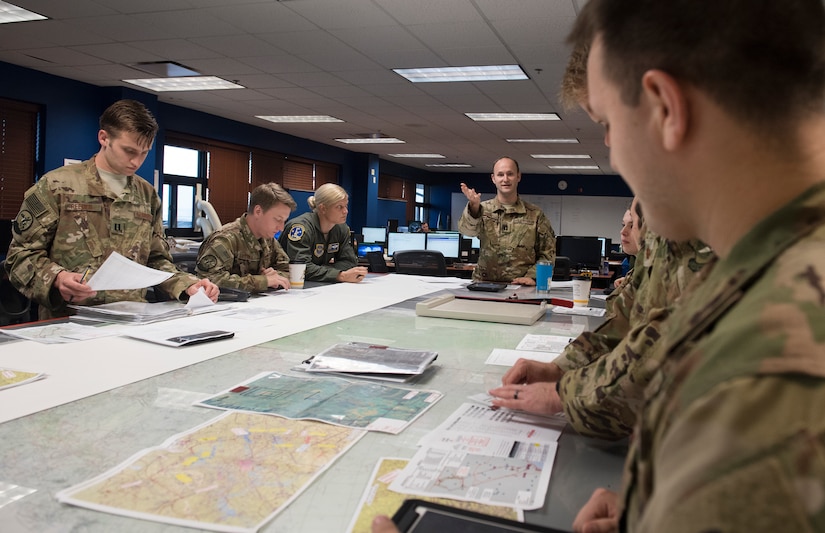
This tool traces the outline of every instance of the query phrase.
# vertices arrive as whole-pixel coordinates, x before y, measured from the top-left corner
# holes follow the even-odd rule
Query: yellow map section
[[[376,516],[384,514],[391,517],[407,498],[412,496],[395,492],[388,489],[391,479],[387,479],[392,473],[402,470],[408,463],[408,459],[381,458],[366,490],[365,501],[351,527],[350,533],[370,533],[372,520]],[[523,521],[523,515],[514,509],[500,506],[494,506],[471,502],[431,497],[415,496],[415,498],[508,519]]]
[[[22,384],[28,381],[32,381],[43,376],[41,374],[2,368],[0,368],[0,389]]]
[[[146,450],[106,474],[58,494],[60,501],[124,515],[200,528],[243,531],[257,529],[273,516],[339,456],[364,435],[363,431],[310,421],[300,421],[253,413],[229,412],[188,432],[171,438],[159,447]]]

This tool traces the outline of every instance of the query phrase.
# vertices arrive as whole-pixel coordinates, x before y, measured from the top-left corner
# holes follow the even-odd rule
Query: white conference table
[[[144,449],[158,445],[171,436],[215,418],[220,412],[192,406],[191,402],[224,390],[263,371],[287,371],[335,342],[362,341],[439,352],[435,368],[408,386],[441,391],[446,396],[399,435],[370,432],[331,466],[296,499],[260,530],[267,532],[345,532],[378,457],[413,457],[418,440],[453,412],[469,396],[497,386],[506,367],[484,364],[492,348],[514,348],[525,334],[547,334],[554,323],[581,323],[593,329],[602,319],[548,313],[543,320],[528,326],[415,316],[414,305],[446,286],[416,284],[403,276],[391,275],[376,282],[377,289],[360,288],[365,292],[384,292],[391,285],[401,294],[385,307],[377,307],[382,297],[365,295],[371,309],[336,320],[325,318],[319,326],[289,334],[274,335],[290,328],[265,328],[256,334],[274,338],[258,340],[253,334],[240,335],[236,345],[222,345],[231,352],[214,355],[210,353],[189,364],[181,365],[110,388],[10,419],[0,425],[0,527],[3,532],[114,532],[185,532],[193,529],[122,517],[60,504],[53,495],[61,490],[98,475]],[[626,443],[610,443],[582,437],[567,427],[561,439],[544,508],[524,513],[527,521],[569,530],[574,516],[596,487],[619,488]],[[102,339],[41,349],[26,341],[0,344],[0,367],[17,360],[21,348],[30,348],[34,359],[23,369],[38,370],[34,362],[46,362],[54,358],[82,358],[82,344],[106,341]],[[301,312],[323,314],[316,306],[359,307],[351,295],[356,286],[335,285],[314,289],[322,295],[295,299],[290,303]],[[163,357],[183,357],[180,351],[213,348],[210,344],[181,349],[168,349],[121,338],[116,344],[145,352],[159,350]],[[10,409],[6,394],[15,391],[15,403],[39,396],[35,383],[0,392],[0,406],[9,413],[31,409]],[[36,491],[10,503],[2,491],[19,487]]]

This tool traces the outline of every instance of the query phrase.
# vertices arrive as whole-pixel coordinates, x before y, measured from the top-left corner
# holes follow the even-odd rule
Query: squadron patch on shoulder
[[[13,226],[15,233],[20,234],[28,229],[32,226],[33,222],[33,217],[30,211],[24,209],[20,211],[18,215],[14,221]]]
[[[338,251],[339,249],[339,243],[331,243],[329,247],[329,249],[330,253],[334,253]]]
[[[313,252],[316,257],[323,257],[325,248],[324,244],[316,244],[315,247],[314,252]]]
[[[217,258],[213,255],[210,254],[203,257],[198,263],[198,267],[203,270],[208,271],[212,270],[217,264]]]
[[[288,239],[292,241],[300,241],[305,231],[304,225],[299,224],[295,224],[290,230],[288,234]]]

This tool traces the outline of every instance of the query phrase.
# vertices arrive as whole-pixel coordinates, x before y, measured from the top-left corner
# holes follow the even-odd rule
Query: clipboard
[[[416,304],[416,315],[420,316],[480,321],[524,325],[531,325],[544,316],[548,305],[543,301],[538,304],[504,300],[458,298],[454,295],[445,295],[432,298]]]

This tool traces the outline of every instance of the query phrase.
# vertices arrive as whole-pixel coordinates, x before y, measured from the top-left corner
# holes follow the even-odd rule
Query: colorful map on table
[[[389,490],[389,485],[394,478],[408,464],[408,459],[388,458],[380,458],[374,470],[372,477],[365,490],[359,508],[348,529],[349,533],[370,533],[372,520],[375,516],[382,515],[392,516],[409,496]],[[474,502],[461,501],[442,498],[420,497],[421,499],[454,507],[522,522],[524,521],[523,511],[506,507],[486,505]]]
[[[367,432],[310,421],[298,421],[252,413],[228,412],[189,431],[170,438],[160,446],[143,451],[108,472],[81,484],[60,492],[57,496],[61,502],[126,516],[210,530],[238,532],[255,531],[272,518],[310,484],[314,479]]]
[[[44,378],[45,374],[41,373],[29,372],[15,370],[4,368],[0,368],[0,390],[38,380]]]
[[[352,381],[329,376],[315,377],[294,377],[272,372],[265,372],[231,389],[197,403],[202,406],[223,409],[272,414],[293,419],[311,419],[342,426],[398,434],[444,395],[438,392],[384,385],[371,382]]]

